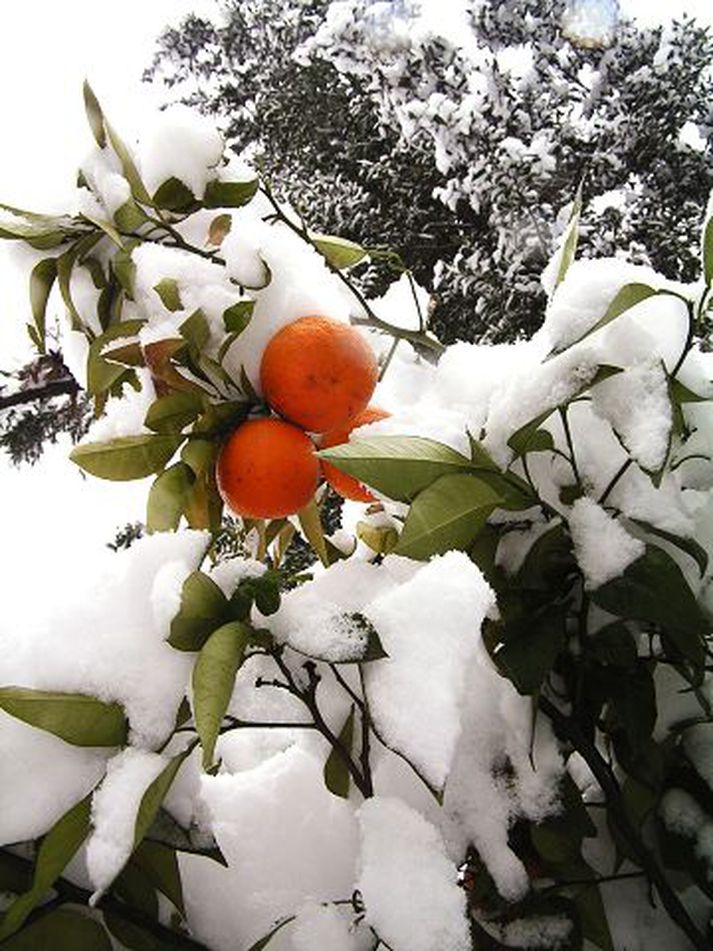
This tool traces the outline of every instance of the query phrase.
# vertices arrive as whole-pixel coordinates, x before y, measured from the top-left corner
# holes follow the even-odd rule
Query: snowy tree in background
[[[63,947],[101,951],[173,947],[222,951],[581,951],[705,951],[713,939],[712,623],[713,355],[698,346],[713,300],[713,201],[704,222],[695,279],[686,284],[617,257],[577,259],[578,215],[575,208],[541,280],[548,300],[543,326],[528,339],[502,344],[440,342],[427,327],[426,294],[406,268],[381,297],[369,297],[354,277],[359,266],[385,252],[316,229],[241,157],[230,156],[212,123],[180,107],[162,113],[139,143],[121,139],[87,85],[84,100],[96,145],[82,163],[74,215],[49,216],[2,206],[0,237],[29,244],[37,255],[30,274],[32,335],[40,351],[47,345],[45,314],[58,295],[67,312],[62,348],[97,417],[70,458],[90,476],[117,481],[147,478],[147,534],[119,553],[99,556],[42,620],[40,603],[0,637],[0,943],[10,951]],[[274,342],[307,319],[321,328],[295,360],[324,356],[326,325],[364,353],[380,418],[336,439],[279,417],[265,366]],[[289,492],[297,481],[296,459],[234,443],[263,428],[292,433],[312,474],[299,503],[262,514],[233,505],[232,489],[262,497],[266,483]],[[322,511],[334,483],[329,464],[372,494],[345,502],[342,529],[325,532]],[[302,375],[313,411],[332,410],[313,377]],[[284,555],[297,535],[310,555],[297,572]],[[279,365],[276,381],[294,383],[295,358]],[[323,379],[340,389],[343,373],[331,362]]]
[[[509,339],[540,326],[545,302],[538,277],[568,219],[568,205],[583,180],[582,250],[585,255],[618,254],[636,263],[650,263],[671,279],[691,280],[696,270],[696,241],[713,175],[710,65],[713,54],[711,35],[690,21],[651,31],[620,20],[611,47],[589,48],[574,44],[562,33],[566,3],[515,1],[453,4],[432,17],[413,0],[387,4],[363,0],[282,4],[255,1],[223,5],[224,26],[193,18],[164,34],[153,74],[205,112],[215,114],[239,149],[251,145],[289,197],[298,198],[306,215],[323,227],[371,244],[385,242],[400,252],[423,285],[436,292],[433,326],[444,340]]]

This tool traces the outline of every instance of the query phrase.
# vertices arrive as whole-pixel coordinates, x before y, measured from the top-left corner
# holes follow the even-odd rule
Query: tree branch
[[[80,391],[80,387],[74,378],[71,376],[49,381],[38,386],[20,390],[7,396],[0,396],[0,411],[19,405],[24,405],[62,395],[76,396]]]

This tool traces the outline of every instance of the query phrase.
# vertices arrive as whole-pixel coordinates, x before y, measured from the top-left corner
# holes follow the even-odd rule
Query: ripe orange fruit
[[[352,501],[367,502],[374,501],[375,497],[354,477],[347,474],[326,461],[321,461],[323,476],[333,489],[341,496]],[[347,442],[352,431],[357,428],[387,417],[391,414],[375,406],[369,406],[352,421],[325,434],[321,442],[321,448],[327,448]]]
[[[352,419],[366,407],[377,382],[378,368],[374,353],[359,331],[349,325],[322,316],[306,316],[286,325],[271,338],[264,352],[261,367],[261,384],[265,398],[271,407],[282,416],[310,432],[324,433]]]
[[[312,442],[305,433],[286,422],[272,417],[246,421],[234,431],[220,451],[216,468],[218,489],[224,501],[237,514],[252,518],[276,518],[294,514],[307,505],[316,490],[319,478],[319,464]]]

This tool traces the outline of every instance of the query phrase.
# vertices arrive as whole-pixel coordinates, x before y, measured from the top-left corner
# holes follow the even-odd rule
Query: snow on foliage
[[[696,904],[673,890],[659,863],[661,853],[706,894],[712,820],[708,813],[710,767],[700,733],[686,733],[707,721],[709,619],[696,598],[710,604],[711,483],[687,465],[693,426],[711,439],[710,360],[691,345],[708,298],[703,284],[677,285],[621,262],[578,262],[562,273],[540,330],[530,339],[496,347],[462,343],[445,349],[424,329],[390,316],[406,285],[372,305],[350,282],[349,267],[366,249],[313,233],[263,185],[216,171],[215,139],[187,121],[165,139],[173,150],[184,135],[187,151],[159,170],[193,189],[190,199],[173,183],[169,207],[149,231],[140,209],[159,204],[124,151],[113,145],[134,197],[113,216],[131,216],[132,247],[116,239],[111,222],[68,219],[39,239],[101,247],[116,296],[88,319],[71,314],[87,338],[88,383],[102,419],[71,458],[92,474],[118,480],[153,476],[147,511],[149,536],[83,573],[69,605],[54,605],[52,621],[5,633],[0,643],[0,745],[18,764],[0,791],[2,842],[66,835],[66,811],[94,788],[85,860],[94,890],[110,894],[125,862],[142,864],[138,838],[169,862],[152,879],[197,939],[219,950],[316,946],[356,951],[381,941],[395,951],[465,951],[482,931],[505,946],[555,948],[580,931],[601,948],[619,947],[641,915],[615,902],[609,919],[599,889],[623,855],[653,887],[662,905],[641,924],[641,942],[656,950],[660,924],[671,917],[704,947]],[[260,358],[270,335],[307,311],[358,322],[383,364],[375,399],[392,415],[321,455],[373,488],[380,501],[345,508],[340,547],[325,538],[323,486],[310,504],[285,517],[222,519],[214,462],[226,438],[248,418],[271,412],[258,393]],[[370,8],[369,34],[380,57],[411,44],[410,32],[383,33],[384,6]],[[41,764],[47,787],[28,797],[29,771]],[[591,802],[606,810],[616,836],[588,814]],[[160,772],[165,786],[147,806],[142,795]],[[294,535],[309,554],[295,568]],[[703,265],[711,283],[712,238]],[[649,836],[661,836],[664,849],[649,850]]]

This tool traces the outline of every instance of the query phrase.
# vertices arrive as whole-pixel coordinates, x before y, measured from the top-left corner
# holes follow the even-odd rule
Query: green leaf
[[[177,212],[190,211],[197,203],[196,199],[189,187],[176,177],[171,177],[162,183],[153,195],[153,203],[159,208]]]
[[[704,279],[706,286],[710,287],[713,282],[713,215],[706,223],[703,240],[703,267]]]
[[[560,521],[550,528],[536,539],[530,547],[518,571],[516,584],[518,588],[545,592],[560,591],[577,572],[577,564],[574,557],[571,537]]]
[[[147,528],[150,533],[158,531],[173,531],[177,529],[185,509],[190,491],[195,481],[194,472],[184,462],[178,462],[159,474],[150,489],[147,504]]]
[[[205,208],[218,208],[239,207],[249,203],[257,191],[259,186],[258,178],[246,181],[229,182],[214,180],[207,184],[203,198],[203,204]]]
[[[157,398],[148,409],[144,422],[147,427],[157,433],[178,433],[196,418],[203,410],[203,403],[198,393],[188,392],[178,392]]]
[[[76,262],[86,254],[100,241],[103,236],[102,232],[97,231],[76,241],[68,250],[64,252],[56,259],[57,265],[57,281],[61,294],[69,315],[72,329],[77,330],[85,330],[84,323],[74,304],[71,294],[70,284],[72,271]]]
[[[305,538],[318,556],[323,565],[328,565],[328,558],[324,534],[319,508],[314,497],[303,509],[298,512],[298,518],[301,530]]]
[[[195,741],[183,752],[173,757],[167,765],[146,789],[142,797],[137,813],[134,830],[133,848],[138,847],[156,817],[166,795],[177,774],[179,769],[195,747]]]
[[[586,646],[587,653],[603,666],[609,666],[632,670],[636,667],[638,654],[634,639],[626,624],[620,621],[615,621],[599,629],[594,635],[587,639]]]
[[[269,616],[275,613],[279,610],[281,600],[279,583],[280,579],[279,572],[269,571],[258,578],[252,579],[252,585],[254,592],[256,606],[262,615]]]
[[[188,343],[193,352],[198,354],[203,350],[210,337],[210,331],[206,317],[201,309],[197,309],[180,325],[179,330],[180,334]]]
[[[85,80],[83,84],[83,94],[87,119],[96,142],[99,147],[103,149],[106,145],[106,135],[104,127],[104,120],[101,107],[89,83]]]
[[[208,236],[208,242],[215,246],[220,246],[227,235],[231,230],[232,226],[232,218],[230,214],[226,213],[215,216],[209,227]]]
[[[51,733],[71,744],[84,747],[109,747],[120,746],[126,741],[127,723],[122,708],[116,703],[105,703],[93,697],[75,693],[60,693],[15,686],[0,687],[0,709],[13,716],[33,726]]]
[[[82,469],[97,477],[117,481],[123,481],[143,478],[162,470],[186,437],[180,434],[144,434],[132,436],[120,437],[106,442],[85,444],[77,446],[70,455],[70,459]]]
[[[702,612],[678,565],[667,553],[653,545],[647,545],[645,554],[632,563],[621,576],[613,579],[591,592],[592,601],[605,610],[621,618],[651,623],[663,629],[682,656],[691,663],[697,672],[701,672],[705,657],[705,639],[709,631],[709,624]]]
[[[62,947],[72,951],[112,951],[111,941],[101,925],[96,921],[81,912],[60,908],[43,916],[3,943],[3,951],[57,951]]]
[[[116,277],[128,298],[133,300],[136,270],[136,266],[131,258],[131,254],[138,241],[129,239],[122,250],[116,252],[112,259],[112,268]]]
[[[312,234],[310,236],[313,243],[331,266],[339,270],[354,266],[368,254],[367,250],[354,242],[334,235]]]
[[[578,233],[582,204],[582,184],[580,181],[574,200],[572,210],[565,233],[559,265],[555,284],[555,288],[561,284],[564,279],[569,268],[575,257],[578,240]]]
[[[164,278],[153,288],[160,298],[164,306],[171,312],[175,312],[183,309],[183,305],[180,296],[176,279]]]
[[[192,676],[194,716],[203,751],[203,769],[208,770],[212,766],[215,747],[221,723],[228,707],[234,686],[236,674],[243,660],[250,633],[248,627],[239,621],[232,621],[213,631],[201,650],[195,664]]]
[[[318,452],[319,456],[373,489],[394,500],[409,502],[421,491],[443,475],[468,471],[472,466],[468,459],[448,446],[428,438],[401,436],[376,436],[369,439],[359,439]]]
[[[471,460],[475,467],[488,470],[499,471],[498,467],[487,450],[485,448],[480,441],[475,439],[473,435],[468,431],[467,433],[469,441],[471,453]]]
[[[209,576],[198,570],[188,575],[183,585],[179,611],[172,621],[170,635],[168,641],[175,649],[186,651],[197,651],[201,649],[212,632],[222,625],[228,616],[228,601],[220,588]]]
[[[246,329],[250,322],[256,301],[250,300],[240,300],[225,310],[223,314],[223,320],[226,332],[233,334],[238,335]]]
[[[128,232],[134,231],[140,227],[148,221],[148,216],[131,197],[114,212],[113,218],[117,227],[123,231]],[[122,238],[122,244],[126,239]]]
[[[11,904],[0,919],[0,941],[17,931],[21,927],[30,913],[45,896],[84,841],[90,829],[91,793],[61,817],[47,833],[42,841],[36,857],[31,887]]]
[[[667,541],[691,557],[697,564],[701,578],[705,575],[708,565],[708,555],[704,548],[693,538],[686,538],[653,526],[652,524],[642,520],[632,518],[631,521],[650,533]]]
[[[178,864],[176,849],[159,842],[151,841],[144,838],[132,857],[132,861],[142,869],[155,887],[171,901],[181,914],[185,917],[185,911],[180,871]]]
[[[348,799],[350,784],[350,773],[342,756],[333,747],[326,761],[323,772],[325,785],[335,796]],[[344,749],[351,755],[354,735],[354,720],[355,708],[352,704],[349,714],[339,734],[338,738]]]
[[[398,543],[399,537],[398,531],[394,527],[387,525],[375,525],[369,522],[363,521],[359,521],[356,526],[356,536],[367,545],[375,552],[380,555],[385,555],[394,551]]]
[[[529,696],[537,693],[553,665],[558,654],[565,644],[565,611],[560,605],[554,605],[495,625],[500,643],[493,655],[495,662],[512,682],[520,694]]]
[[[30,277],[30,296],[31,306],[35,327],[40,344],[39,348],[44,354],[45,346],[46,307],[51,290],[57,275],[57,262],[55,258],[48,258],[39,262],[33,267]]]
[[[84,213],[83,217],[101,230],[119,249],[123,249],[123,241],[121,236],[114,225],[110,221]]]
[[[87,230],[79,220],[65,216],[49,216],[32,213],[4,204],[0,204],[0,239],[21,240],[37,250],[46,250],[62,244]],[[3,211],[9,214],[3,216]]]
[[[104,923],[111,936],[119,942],[119,947],[128,951],[170,951],[175,948],[174,944],[161,941],[150,931],[104,908],[103,913]]]
[[[395,550],[397,554],[420,560],[426,560],[435,554],[440,554],[453,549],[466,550],[501,499],[488,483],[471,474],[458,473],[442,476],[419,494],[411,506],[398,544]]]

